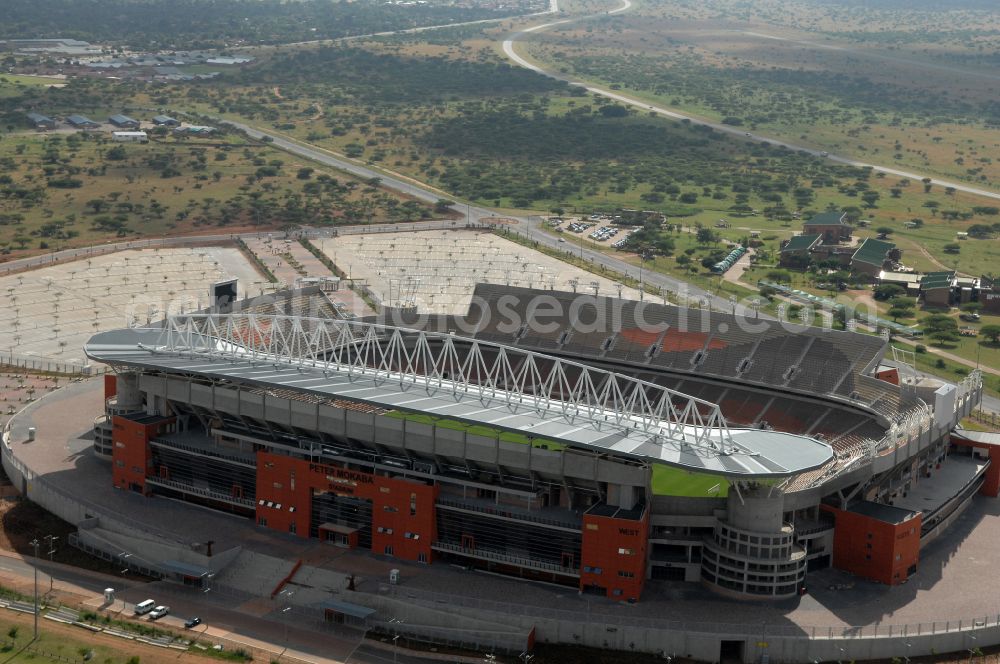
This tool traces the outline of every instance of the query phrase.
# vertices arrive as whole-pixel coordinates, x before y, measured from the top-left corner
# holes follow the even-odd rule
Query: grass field
[[[206,139],[177,139],[168,137],[145,144],[113,144],[105,135],[55,134],[17,134],[0,142],[0,252],[14,255],[103,242],[107,239],[281,227],[303,223],[322,226],[345,222],[402,220],[430,213],[428,208],[333,170],[324,169],[266,146],[251,144],[235,134]]]
[[[999,12],[891,12],[891,20],[907,30],[886,30],[887,11],[881,17],[882,32],[855,18],[865,10],[838,11],[831,5],[797,2],[779,7],[773,0],[692,2],[673,0],[661,3],[637,2],[630,12],[534,34],[528,48],[533,56],[564,71],[709,120],[723,121],[730,116],[756,132],[817,148],[972,182],[985,187],[996,186],[1000,165],[993,157],[1000,134],[989,80],[996,64],[988,48],[1000,19]],[[921,42],[920,35],[926,35],[935,43]],[[836,14],[836,19],[826,20],[822,13]]]

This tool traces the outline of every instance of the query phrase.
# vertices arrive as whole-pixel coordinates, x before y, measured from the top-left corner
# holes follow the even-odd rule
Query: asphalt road
[[[554,71],[542,68],[519,55],[514,48],[515,43],[530,34],[546,30],[556,26],[624,12],[632,7],[631,0],[622,0],[622,6],[610,11],[555,21],[526,28],[507,37],[502,44],[503,51],[511,61],[520,66],[552,78],[585,88],[588,92],[668,117],[710,127],[720,132],[749,140],[767,143],[829,159],[836,162],[857,167],[865,167],[915,181],[919,181],[926,177],[931,177],[932,183],[944,187],[952,187],[956,190],[1000,201],[1000,192],[991,191],[906,170],[861,161],[845,156],[827,154],[823,151],[722,124],[711,122],[678,112],[672,109],[642,101],[586,82],[578,81]]]

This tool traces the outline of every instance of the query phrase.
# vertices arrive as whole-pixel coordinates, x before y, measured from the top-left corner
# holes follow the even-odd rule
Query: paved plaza
[[[334,276],[329,268],[296,239],[266,235],[256,238],[246,239],[247,248],[268,268],[278,281],[270,288],[293,288],[303,279],[317,277],[330,277]],[[325,291],[326,297],[332,302],[341,305],[343,313],[361,317],[375,314],[374,310],[359,296],[345,285],[337,291]],[[257,289],[250,292],[251,295],[263,294],[266,284],[261,284]],[[331,240],[317,239],[313,242],[320,247]]]
[[[82,350],[87,339],[97,332],[160,320],[167,314],[207,307],[210,283],[232,276],[239,279],[241,298],[262,277],[238,249],[219,247],[191,247],[124,251],[45,267],[27,272],[0,277],[0,307],[6,314],[0,317],[0,353],[11,353],[16,356],[46,358],[82,365],[86,362]]]
[[[347,235],[325,240],[321,248],[335,264],[352,278],[366,284],[386,304],[393,306],[416,305],[421,312],[432,314],[463,314],[467,311],[475,285],[481,282],[553,290],[570,291],[630,299],[640,299],[637,291],[486,231],[461,230],[430,230],[418,232]]]

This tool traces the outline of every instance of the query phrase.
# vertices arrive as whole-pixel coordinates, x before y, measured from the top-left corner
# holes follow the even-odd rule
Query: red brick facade
[[[149,440],[173,426],[174,418],[156,418],[150,422],[137,421],[123,416],[114,416],[112,422],[112,446],[113,483],[116,488],[147,494],[145,481],[151,468],[151,454],[149,446]]]
[[[389,554],[405,560],[432,562],[431,544],[436,540],[435,504],[439,487],[396,478],[391,478],[261,451],[257,455],[256,515],[259,524],[284,532],[293,532],[301,537],[309,537],[313,492],[322,491],[369,500],[372,504],[372,553]]]
[[[918,563],[921,531],[921,516],[918,512],[911,518],[899,523],[892,523],[854,512],[841,510],[824,505],[823,509],[835,515],[836,521],[834,536],[833,567],[888,585],[899,584],[906,580]]]
[[[646,575],[648,540],[648,508],[640,520],[607,517],[584,514],[581,548],[582,561],[580,583],[582,588],[595,587],[605,589],[608,598],[637,601],[640,597]]]

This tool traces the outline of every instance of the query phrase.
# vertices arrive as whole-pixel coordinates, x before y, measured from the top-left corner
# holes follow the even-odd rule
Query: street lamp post
[[[396,664],[398,660],[398,639],[400,638],[399,629],[399,625],[403,624],[403,620],[396,618],[391,618],[389,624],[394,626],[394,636],[392,637],[393,647],[393,662]]]
[[[284,625],[284,643],[286,650],[288,646],[288,622],[286,617],[282,615],[282,621]],[[287,606],[282,610],[282,614],[286,614],[291,611],[292,607],[291,606]]]
[[[48,535],[43,538],[47,541],[49,549],[48,553],[51,564],[53,561],[54,553],[56,552],[55,545],[59,538],[58,536]],[[54,581],[50,570],[49,576],[50,578],[50,594],[53,590],[54,586]]]
[[[38,640],[38,616],[39,612],[38,593],[38,567],[39,541],[36,537],[30,543],[34,549],[34,559],[35,557],[34,571],[34,639]]]
[[[126,552],[121,552],[118,556],[119,562],[121,566],[121,573],[123,581],[122,589],[124,592],[125,577],[128,571],[127,560],[133,554]],[[125,598],[123,594],[122,601],[122,606],[121,613],[125,612],[126,602]]]

